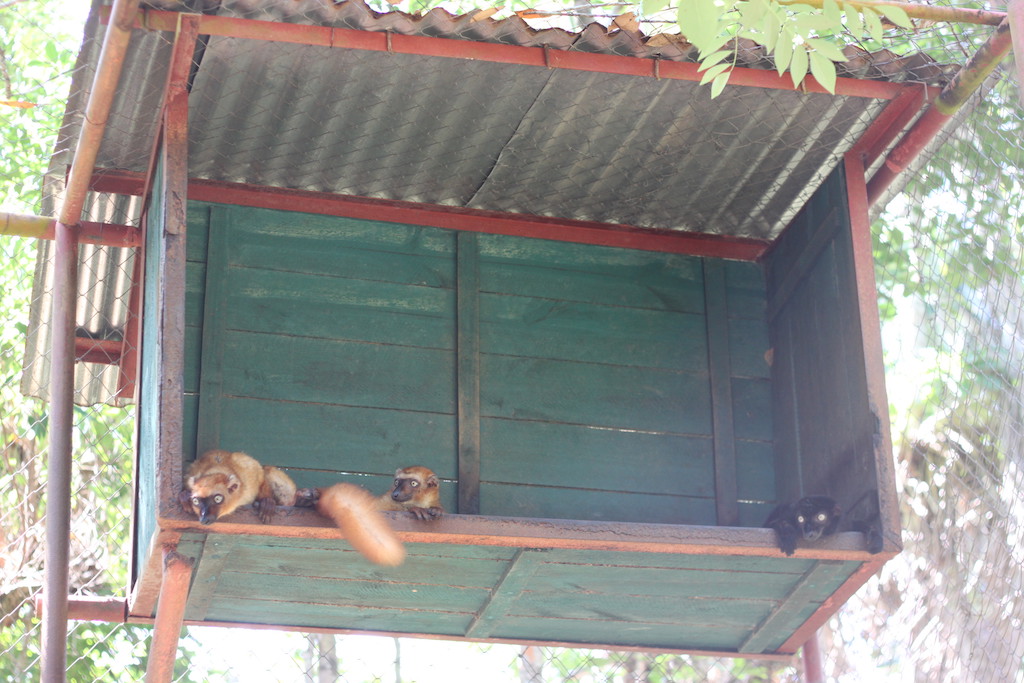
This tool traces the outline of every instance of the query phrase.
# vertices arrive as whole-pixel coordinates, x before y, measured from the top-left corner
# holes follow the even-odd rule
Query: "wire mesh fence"
[[[1024,362],[1022,226],[1024,148],[1019,90],[1009,60],[1000,65],[943,146],[874,223],[875,249],[905,550],[826,624],[819,634],[829,680],[1003,681],[1022,680],[1022,516],[1021,380]],[[797,681],[804,675],[799,661],[766,661],[663,654],[189,626],[180,643],[174,680],[390,681]],[[39,678],[40,628],[36,601],[42,584],[47,444],[47,283],[38,264],[50,258],[46,242],[0,236],[0,444],[0,680],[21,681]],[[54,215],[78,122],[62,120],[72,75],[87,68],[75,55],[99,49],[99,43],[79,45],[86,18],[53,1],[0,2],[0,140],[0,195],[4,211]],[[81,393],[75,415],[71,587],[73,595],[125,596],[129,588],[135,425],[116,367],[104,362],[77,363]],[[212,90],[217,96],[194,102],[208,122],[234,116],[241,136],[205,145],[195,163],[204,175],[246,153],[261,153],[268,125],[281,137],[323,129],[318,154],[365,162],[354,175],[358,184],[330,186],[337,172],[304,172],[305,157],[270,156],[247,182],[381,197],[402,178],[414,199],[516,211],[515,198],[489,198],[469,181],[465,190],[414,169],[387,169],[387,149],[362,150],[327,120],[260,120],[277,109],[268,102],[242,111],[217,108],[249,94]],[[67,673],[71,681],[142,680],[151,630],[148,626],[70,622]],[[83,262],[104,273],[102,280],[121,283],[105,292],[78,312],[80,355],[110,353],[108,342],[121,343],[134,264],[131,249],[87,246]],[[990,27],[919,22],[914,31],[888,35],[891,54],[924,53],[941,65],[962,64],[992,32]],[[629,24],[633,5],[594,3],[544,8],[514,5],[531,27],[580,31],[591,22]],[[578,193],[584,202],[596,185],[619,186],[627,180],[651,189],[631,194],[650,200],[664,193],[665,175],[652,163],[641,178],[601,178],[599,170],[616,164],[594,151],[591,177],[580,177],[558,197]],[[115,115],[109,133],[125,139],[110,167],[145,170],[151,138]],[[644,202],[624,207],[610,190],[598,192],[609,204],[590,204],[582,218],[645,225],[663,222],[642,213]],[[352,92],[326,74],[311,87],[279,73],[283,91],[301,99],[329,89],[337,98],[360,97],[372,111],[373,92]],[[137,226],[140,206],[134,201],[113,198],[88,208],[90,220]],[[844,118],[843,110],[808,110],[791,135],[829,137],[828,121]],[[747,112],[730,122],[723,139],[741,139],[736,155],[764,141]],[[501,93],[454,83],[450,92],[477,99],[466,106],[467,116]],[[390,113],[386,137],[395,145],[424,142],[404,139],[402,112]],[[661,17],[640,17],[636,28],[649,36],[672,28]],[[237,3],[253,19],[282,20],[281,16],[252,3]],[[753,208],[770,207],[771,184],[754,187]],[[286,9],[290,15],[321,16],[322,6],[302,2]],[[782,208],[752,227],[767,232],[788,217]],[[534,156],[551,143],[524,140],[517,153]],[[846,42],[877,54],[878,44],[850,35]],[[376,11],[427,9],[371,2]],[[701,222],[732,221],[735,215],[724,211]],[[248,45],[241,57],[259,60],[259,48]],[[870,67],[884,71],[891,63],[875,56]],[[470,38],[481,28],[455,22]],[[590,91],[592,103],[617,95]],[[293,47],[297,63],[308,59],[307,50]],[[693,210],[681,204],[670,213],[693,216]],[[684,118],[700,119],[699,102]],[[418,115],[432,107],[426,92]],[[98,279],[86,268],[82,283]]]

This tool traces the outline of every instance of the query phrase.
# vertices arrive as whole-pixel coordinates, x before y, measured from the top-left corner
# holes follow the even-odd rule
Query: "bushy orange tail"
[[[405,549],[386,519],[377,511],[375,498],[367,491],[353,484],[339,483],[322,490],[316,505],[317,511],[335,522],[351,545],[369,560],[377,564],[392,566],[400,565],[405,560]]]

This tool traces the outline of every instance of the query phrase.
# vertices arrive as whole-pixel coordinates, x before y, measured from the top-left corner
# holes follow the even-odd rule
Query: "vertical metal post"
[[[193,565],[193,560],[178,553],[174,547],[165,546],[163,550],[163,576],[146,674],[145,683],[162,683],[171,680],[173,673],[179,636],[183,623]]]
[[[77,228],[58,222],[56,226],[54,257],[53,310],[51,329],[51,349],[49,439],[46,521],[46,544],[42,646],[42,682],[47,683],[65,681],[69,571],[71,445],[74,389],[74,334],[76,318],[78,251]]]
[[[46,523],[46,544],[41,679],[45,683],[58,683],[65,680],[67,641],[70,518],[70,486],[71,474],[74,383],[74,342],[76,318],[78,250],[78,226],[99,146],[102,139],[138,7],[138,0],[116,0],[99,59],[79,138],[55,232],[51,365],[49,435]]]
[[[824,683],[825,679],[820,646],[818,636],[818,632],[815,632],[809,640],[803,645],[802,652],[803,658],[805,683]]]

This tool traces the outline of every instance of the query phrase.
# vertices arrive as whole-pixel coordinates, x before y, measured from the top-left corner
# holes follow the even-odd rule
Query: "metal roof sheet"
[[[765,239],[774,239],[887,103],[881,99],[735,86],[712,101],[707,89],[692,82],[464,59],[325,47],[211,35],[197,49],[189,102],[189,174],[197,178],[541,216]],[[205,0],[197,2],[149,2],[150,7],[250,19],[356,29],[367,31],[682,62],[696,59],[691,45],[592,24],[578,33],[557,29],[536,30],[519,18],[478,20],[477,12],[457,16],[438,9],[419,16],[374,12],[359,0],[334,5],[316,0]],[[133,35],[96,167],[144,173],[149,165],[173,38],[170,33],[137,28]],[[104,29],[98,15],[99,0],[89,20],[57,149],[52,157],[46,188],[56,193],[75,147]],[[80,315],[83,328],[121,325],[127,299],[96,291],[124,286],[106,273],[104,263],[131,263],[124,249],[83,250]],[[941,83],[949,71],[920,54],[898,57],[887,51],[868,53],[849,45],[850,63],[839,74],[864,79]],[[49,305],[44,297],[33,312],[34,330],[28,346],[25,389],[36,396],[45,394],[45,334],[37,334]],[[78,397],[81,402],[107,401],[117,376],[108,370]],[[774,69],[761,47],[743,41],[738,63],[754,69]],[[104,220],[111,198],[93,194],[86,220]],[[136,202],[118,221],[138,220]],[[44,261],[36,279],[43,284],[49,275]]]

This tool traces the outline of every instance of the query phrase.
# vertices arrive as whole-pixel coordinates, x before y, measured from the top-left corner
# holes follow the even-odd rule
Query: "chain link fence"
[[[1002,63],[940,148],[874,223],[876,258],[905,548],[819,632],[829,681],[1009,681],[1022,679],[1024,608],[1022,406],[1024,347],[1022,236],[1024,195],[1024,120],[1010,60]],[[624,681],[802,681],[801,662],[723,659],[642,652],[618,652],[189,626],[180,643],[175,680],[381,681]],[[45,388],[49,371],[29,350],[45,348],[47,307],[30,316],[33,302],[49,295],[37,264],[49,257],[47,242],[0,236],[0,625],[0,681],[38,680],[40,627],[35,602],[42,584],[47,443],[47,404],[26,387]],[[0,1],[0,196],[4,211],[52,215],[63,179],[59,170],[72,153],[62,119],[79,49],[98,50],[98,44],[79,46],[86,9],[46,0]],[[120,386],[108,363],[78,363],[78,372],[106,376],[75,410],[71,590],[74,595],[124,596],[128,590],[133,468],[134,410],[116,395]],[[150,628],[71,621],[69,628],[69,681],[142,680]],[[919,22],[915,30],[890,35],[892,55],[923,51],[940,64],[962,64],[991,33],[992,28]],[[531,25],[577,31],[591,22],[633,24],[635,6],[615,3],[554,5],[544,10],[513,3]],[[124,320],[104,320],[109,302],[98,300],[79,309],[79,336],[97,341],[79,353],[103,353]],[[103,269],[106,281],[130,282],[134,265],[129,249],[87,247],[87,267]],[[137,225],[139,208],[130,200],[88,207],[91,220]],[[213,166],[238,153],[241,138],[231,150],[204,144]],[[671,28],[662,20],[641,17],[636,27],[649,35]],[[274,173],[295,169],[287,158],[256,180],[274,185]],[[444,203],[443,187],[424,186],[426,200]],[[610,205],[589,218],[619,220]],[[379,2],[378,11],[424,9]],[[137,134],[112,120],[113,134]],[[342,190],[374,196],[372,186]],[[297,130],[324,122],[294,122]],[[112,296],[130,296],[126,284]],[[657,187],[659,178],[638,179]]]

